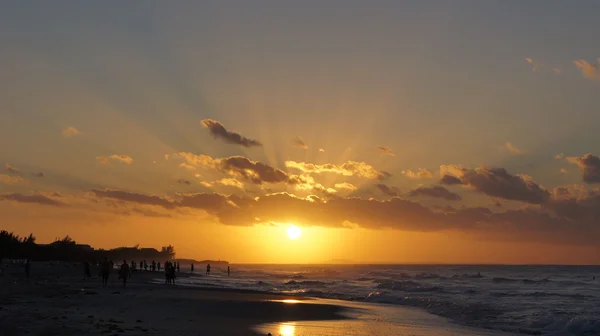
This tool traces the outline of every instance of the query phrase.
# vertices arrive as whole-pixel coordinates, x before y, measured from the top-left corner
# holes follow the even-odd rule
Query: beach
[[[116,271],[112,273],[108,287],[103,289],[93,267],[91,279],[83,280],[83,265],[76,263],[32,263],[31,277],[27,278],[19,265],[8,268],[0,278],[0,334],[4,336],[21,335],[268,335],[298,336],[303,335],[391,335],[423,336],[436,335],[473,335],[486,336],[507,334],[455,325],[442,318],[417,309],[387,305],[329,300],[320,300],[281,294],[272,294],[240,289],[191,287],[183,285],[169,286],[159,283],[162,272],[135,272],[126,288],[117,280]],[[180,273],[177,280],[185,284],[189,274]]]

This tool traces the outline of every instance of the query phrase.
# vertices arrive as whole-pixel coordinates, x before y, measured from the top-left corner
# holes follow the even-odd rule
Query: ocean
[[[600,266],[524,266],[482,265],[232,265],[232,274],[228,278],[225,271],[213,268],[211,277],[200,274],[186,279],[186,285],[211,286],[295,294],[300,296],[416,307],[421,308],[432,314],[447,318],[456,324],[526,335],[600,335]]]

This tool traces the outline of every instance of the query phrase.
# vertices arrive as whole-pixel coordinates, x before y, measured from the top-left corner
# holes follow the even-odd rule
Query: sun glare
[[[290,225],[287,230],[287,234],[290,239],[295,240],[301,237],[302,233],[301,229],[297,226],[295,225]]]

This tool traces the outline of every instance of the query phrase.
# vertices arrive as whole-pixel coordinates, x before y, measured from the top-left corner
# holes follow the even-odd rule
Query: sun
[[[302,233],[302,232],[301,228],[295,225],[290,225],[287,230],[287,234],[290,239],[295,240],[301,237]]]

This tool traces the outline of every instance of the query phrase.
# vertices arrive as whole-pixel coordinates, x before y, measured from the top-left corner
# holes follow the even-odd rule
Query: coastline
[[[52,266],[35,263],[29,280],[23,273],[10,270],[0,277],[0,334],[4,336],[29,335],[229,335],[260,335],[255,328],[259,324],[290,321],[343,319],[342,311],[347,309],[337,305],[287,304],[281,300],[308,300],[291,296],[250,291],[209,288],[196,288],[188,286],[170,286],[154,283],[153,280],[162,276],[161,272],[135,272],[128,286],[124,288],[113,271],[107,288],[102,288],[98,277],[83,281],[81,274],[82,267],[71,263],[56,263]],[[177,277],[183,279],[190,275],[181,273]]]
[[[116,271],[112,273],[108,288],[102,288],[98,277],[87,280],[82,280],[82,268],[79,263],[34,263],[31,277],[27,280],[23,273],[16,269],[6,272],[0,279],[0,334],[4,336],[29,335],[264,335],[268,334],[285,336],[306,335],[339,336],[358,335],[410,335],[427,336],[440,335],[451,336],[458,335],[497,336],[511,334],[457,325],[444,318],[430,314],[418,308],[350,301],[318,299],[250,290],[213,287],[186,286],[189,273],[179,273],[177,286],[167,286],[160,282],[163,272],[135,272],[126,289],[117,279]]]

